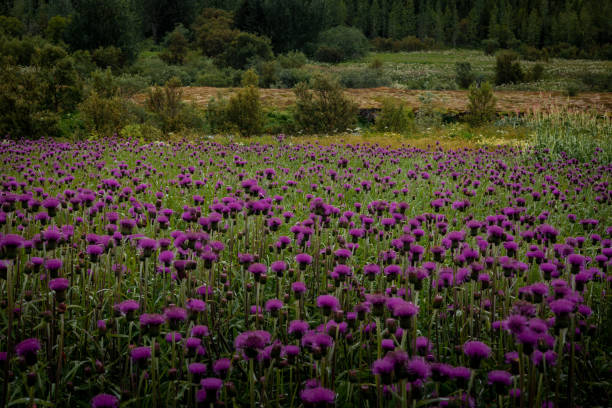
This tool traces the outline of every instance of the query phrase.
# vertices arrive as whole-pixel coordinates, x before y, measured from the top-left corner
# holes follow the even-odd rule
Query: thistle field
[[[455,149],[432,142],[419,147],[354,136],[342,140],[283,137],[237,140],[210,138],[146,143],[127,138],[66,142],[49,139],[1,143],[0,280],[2,311],[0,321],[1,404],[13,407],[378,407],[605,407],[610,401],[612,363],[611,356],[612,168],[607,151],[596,145],[581,154],[546,142],[564,129],[540,117],[539,145]],[[591,130],[608,136],[609,124]]]

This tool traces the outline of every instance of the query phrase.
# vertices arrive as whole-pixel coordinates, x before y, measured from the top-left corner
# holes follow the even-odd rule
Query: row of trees
[[[315,51],[312,47],[320,32],[336,26],[345,25],[357,28],[370,38],[382,37],[397,39],[413,36],[422,40],[427,38],[449,46],[480,46],[483,40],[495,41],[502,48],[512,47],[518,43],[539,47],[567,44],[576,47],[595,49],[612,42],[612,2],[592,0],[257,0],[5,0],[0,6],[0,14],[15,16],[22,22],[25,32],[32,34],[43,34],[51,24],[60,25],[59,36],[74,49],[95,49],[99,47],[114,46],[120,48],[128,56],[132,55],[139,40],[151,37],[158,43],[179,24],[190,28],[204,8],[218,8],[233,12],[235,22],[233,28],[269,38],[274,51],[278,53],[292,50]],[[52,20],[56,16],[62,16],[65,20]]]

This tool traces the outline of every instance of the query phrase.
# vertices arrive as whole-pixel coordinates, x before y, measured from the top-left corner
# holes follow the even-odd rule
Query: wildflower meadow
[[[52,139],[5,141],[0,145],[0,402],[3,407],[403,407],[474,407],[519,408],[604,407],[610,404],[612,385],[612,274],[612,164],[596,152],[581,160],[549,151],[546,146],[445,149],[433,144],[427,148],[357,144],[290,143],[280,135],[274,143],[219,143],[208,139],[146,143],[133,139],[109,138],[68,143]]]

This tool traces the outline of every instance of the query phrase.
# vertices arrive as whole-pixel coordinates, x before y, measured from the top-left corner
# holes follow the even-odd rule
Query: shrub
[[[612,72],[592,72],[581,75],[581,80],[590,90],[600,92],[608,92],[612,91]]]
[[[374,50],[379,51],[389,51],[393,50],[394,40],[390,38],[376,37],[371,41],[372,47]]]
[[[344,131],[355,123],[357,115],[358,109],[356,104],[345,96],[342,88],[338,82],[326,76],[320,75],[316,75],[310,86],[303,82],[299,83],[294,90],[296,97],[295,117],[296,121],[304,131],[313,133],[326,132],[339,132]]]
[[[344,52],[341,48],[333,46],[322,45],[317,48],[314,56],[316,60],[321,62],[332,63],[338,63],[343,61],[348,58],[346,58]]]
[[[164,87],[155,87],[149,90],[145,105],[148,110],[155,114],[160,124],[160,129],[165,133],[173,132],[180,130],[183,126],[181,119],[181,112],[183,104],[182,99],[181,79],[175,77],[169,80]]]
[[[66,30],[70,23],[70,17],[66,17],[57,15],[50,18],[47,24],[45,31],[45,37],[51,41],[55,43],[59,43],[63,41]]]
[[[531,82],[535,82],[540,80],[543,78],[545,69],[543,65],[539,63],[535,63],[528,71],[526,75],[527,80]]]
[[[150,83],[157,85],[162,85],[169,81],[172,77],[178,77],[184,85],[190,84],[194,81],[196,76],[187,71],[184,66],[170,65],[161,60],[158,56],[150,56],[146,57],[140,57],[132,67],[130,72],[150,79]]]
[[[548,56],[546,50],[542,50],[528,45],[522,45],[519,49],[521,56],[526,60],[533,61],[537,61],[541,60],[546,61],[548,60]]]
[[[262,107],[257,86],[259,79],[253,70],[247,70],[243,76],[243,88],[239,90],[228,99],[220,98],[212,98],[207,107],[206,116],[207,122],[212,132],[227,131],[233,131],[238,133],[243,136],[251,136],[261,134],[263,131],[264,120]]]
[[[165,62],[169,64],[183,64],[184,61],[187,55],[189,43],[186,37],[186,29],[179,24],[172,32],[168,34],[165,41],[166,45],[166,49],[160,54],[160,58]]]
[[[393,47],[393,51],[404,51],[409,52],[422,50],[430,47],[426,46],[423,41],[418,38],[414,36],[407,36],[398,41],[394,42]]]
[[[380,112],[376,117],[375,124],[377,130],[382,131],[389,131],[397,133],[406,133],[414,128],[414,113],[406,104],[399,100],[391,98],[387,98],[382,101],[382,108]]]
[[[228,66],[237,69],[243,69],[257,60],[262,60],[266,61],[272,59],[273,55],[271,45],[269,39],[255,35],[250,33],[240,32],[225,48],[224,52],[215,59],[215,63],[219,66]]]
[[[369,43],[367,39],[359,29],[353,27],[337,26],[320,33],[317,44],[317,49],[316,58],[324,57],[327,59],[320,61],[329,62],[337,62],[332,59],[339,58],[338,61],[363,57],[367,54],[369,47]]]
[[[125,97],[130,97],[142,91],[148,87],[149,83],[148,79],[143,77],[139,75],[134,75],[125,73],[115,77],[114,80],[118,88],[119,95]]]
[[[302,69],[291,68],[293,69],[283,69],[279,71],[278,76],[280,86],[286,88],[291,88],[295,87],[298,83],[303,82],[308,82],[311,80],[312,76],[310,72]]]
[[[417,125],[422,128],[427,128],[436,127],[442,124],[442,114],[434,105],[433,101],[434,95],[430,92],[426,92],[418,96],[420,105],[415,117]]]
[[[355,69],[350,69],[344,70],[339,73],[340,81],[341,85],[347,88],[371,88],[389,85],[390,81],[379,70],[368,68],[359,68]]]
[[[84,126],[88,133],[96,136],[107,137],[119,132],[123,127],[129,123],[133,122],[133,117],[129,114],[128,101],[122,98],[116,96],[105,98],[94,91],[79,105],[78,110]]]
[[[257,65],[257,71],[259,75],[259,85],[264,88],[269,88],[275,85],[278,81],[278,63],[275,61],[260,61]]]
[[[122,128],[118,135],[128,139],[134,139],[142,141],[154,141],[162,139],[163,135],[161,131],[156,127],[150,124],[144,123],[145,124],[136,123],[134,124],[129,124]]]
[[[196,85],[200,86],[219,87],[230,87],[239,85],[242,74],[242,71],[229,68],[222,69],[214,67],[202,73],[197,78]]]
[[[455,66],[456,76],[455,80],[459,86],[464,89],[468,88],[475,80],[475,75],[469,62],[458,62]]]
[[[125,59],[120,48],[112,46],[106,47],[100,47],[94,50],[91,55],[92,56],[92,60],[97,66],[101,68],[105,68],[109,67],[114,70],[117,70],[123,66],[125,62]]]
[[[368,67],[368,68],[381,72],[384,66],[384,64],[382,60],[378,58],[374,58],[370,63]]]
[[[196,19],[193,28],[195,32],[195,41],[204,54],[211,57],[215,57],[221,54],[225,49],[238,35],[239,31],[232,28],[233,23],[233,19],[230,12],[218,9],[206,8],[202,12]]]
[[[469,89],[468,97],[469,101],[468,105],[467,118],[468,122],[472,125],[478,125],[493,120],[495,116],[495,106],[496,102],[490,82],[485,82],[479,86],[472,84]]]
[[[294,133],[296,130],[296,124],[294,116],[292,112],[283,110],[266,110],[264,116],[265,114],[264,123],[264,133],[267,134]]]
[[[281,67],[285,69],[300,68],[309,62],[305,54],[299,51],[292,51],[285,54],[278,55],[277,60]]]
[[[524,78],[524,74],[520,64],[518,61],[518,53],[511,51],[501,51],[496,55],[495,78],[495,83],[498,85],[509,83],[520,83]]]
[[[485,54],[488,55],[493,55],[500,47],[499,41],[495,39],[486,39],[482,41],[482,45],[484,49]]]
[[[5,34],[11,37],[20,37],[25,31],[25,26],[18,18],[10,16],[0,15],[0,34]]]

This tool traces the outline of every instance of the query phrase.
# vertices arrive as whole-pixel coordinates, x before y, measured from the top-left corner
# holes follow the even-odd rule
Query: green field
[[[350,71],[367,70],[374,61],[382,62],[383,79],[387,84],[398,88],[442,90],[458,88],[455,82],[455,64],[459,62],[470,62],[474,72],[484,80],[494,81],[495,56],[488,56],[479,50],[452,49],[454,50],[443,50],[407,52],[373,52],[361,59],[336,65],[314,65],[319,69],[328,70],[341,76]],[[523,59],[520,63],[526,71],[538,62],[544,66],[544,76],[540,81],[498,86],[496,89],[535,91],[567,91],[569,86],[579,91],[602,91],[609,90],[612,67],[612,61],[583,60],[551,59],[547,61],[527,61]]]

